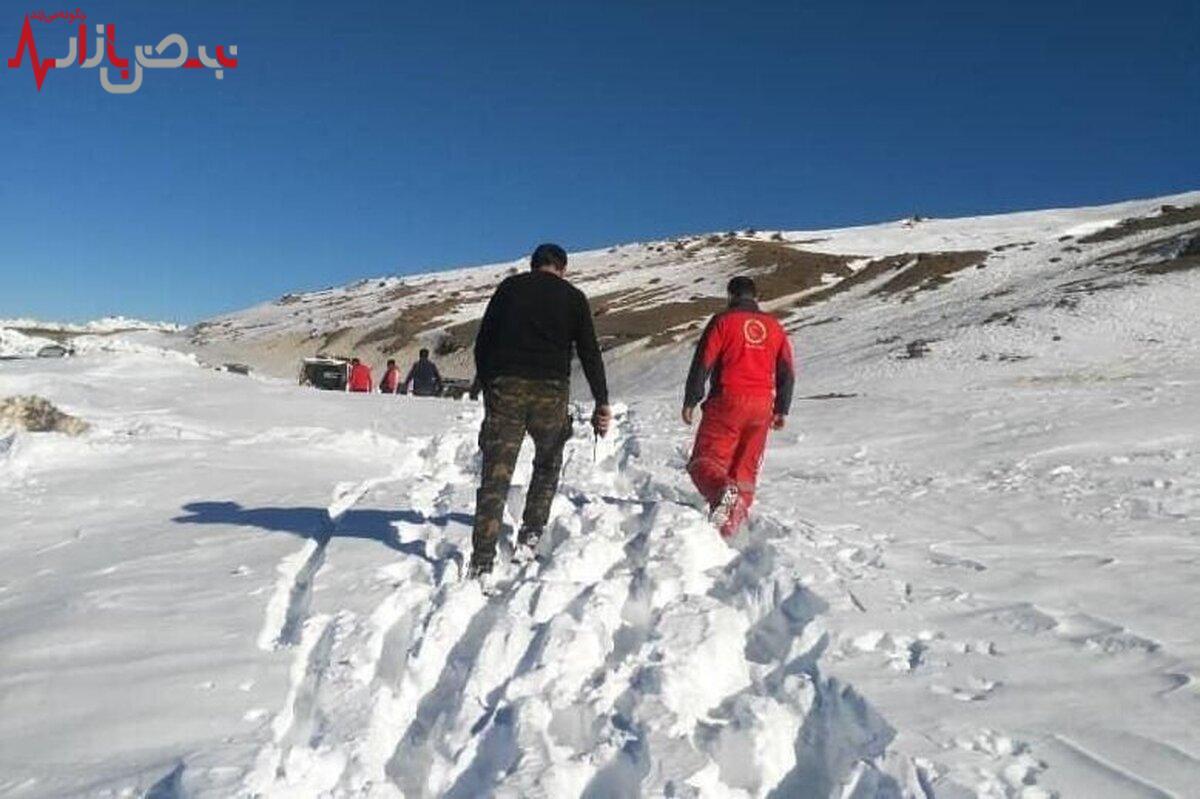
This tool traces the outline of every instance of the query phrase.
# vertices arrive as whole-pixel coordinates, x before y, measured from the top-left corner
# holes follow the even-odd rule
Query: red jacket
[[[395,393],[400,379],[398,367],[393,366],[387,368],[380,384],[380,390],[384,393]]]
[[[366,364],[360,363],[351,366],[348,381],[348,390],[352,392],[370,392],[373,388],[373,381],[369,367]]]
[[[688,375],[684,403],[688,407],[697,405],[705,397],[705,384],[711,375],[710,397],[726,394],[733,396],[774,396],[774,413],[788,414],[792,400],[794,377],[793,350],[785,330],[775,317],[760,311],[753,300],[740,300],[712,318],[701,337]]]

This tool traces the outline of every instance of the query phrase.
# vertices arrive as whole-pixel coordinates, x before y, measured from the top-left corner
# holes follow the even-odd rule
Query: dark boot
[[[516,549],[513,554],[513,562],[526,562],[536,559],[537,555],[536,551],[543,533],[543,529],[523,526],[518,533]]]
[[[469,564],[467,574],[468,579],[479,579],[489,577],[493,570],[493,561],[489,560],[478,560],[473,557]]]

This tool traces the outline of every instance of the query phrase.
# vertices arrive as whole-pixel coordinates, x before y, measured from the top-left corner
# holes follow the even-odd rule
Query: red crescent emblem
[[[768,334],[766,325],[758,319],[750,318],[745,321],[743,327],[743,331],[746,342],[753,346],[757,346],[761,345],[766,341]]]

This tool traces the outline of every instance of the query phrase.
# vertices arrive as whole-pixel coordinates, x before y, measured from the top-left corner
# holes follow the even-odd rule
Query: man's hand
[[[695,406],[684,406],[681,413],[681,418],[685,425],[691,426],[694,420],[694,416]]]
[[[610,428],[612,420],[612,411],[610,406],[606,404],[596,407],[591,419],[591,423],[595,434],[599,437],[605,437]]]
[[[786,424],[786,414],[775,413],[773,417],[771,425],[771,428],[775,430],[780,430],[784,428]]]

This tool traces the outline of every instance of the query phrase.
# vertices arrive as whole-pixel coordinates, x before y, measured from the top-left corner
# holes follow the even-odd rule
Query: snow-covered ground
[[[128,346],[124,339],[160,340],[164,336],[168,337],[183,330],[182,326],[172,323],[144,321],[117,316],[90,321],[82,324],[50,322],[26,318],[0,319],[0,358],[24,358],[33,357],[44,347],[66,341],[70,346],[85,349]],[[123,334],[121,338],[113,338],[117,334]]]
[[[80,333],[101,334],[131,331],[156,331],[171,332],[181,330],[182,326],[175,323],[148,321],[120,316],[110,316],[80,324],[74,323],[50,322],[28,318],[0,319],[0,328],[26,328],[46,330],[67,333]]]
[[[0,326],[0,357],[34,357],[41,348],[56,343],[52,340],[40,337],[27,335],[17,330]]]
[[[1103,278],[1093,258],[1112,266],[1144,235],[1061,255],[1063,229],[1093,223],[1100,214],[1050,212],[1037,244],[1008,248],[948,286],[886,302],[857,289],[800,312],[791,322],[801,371],[790,427],[772,438],[751,528],[731,549],[707,526],[683,471],[691,436],[676,418],[687,347],[631,348],[613,358],[614,384],[623,406],[614,435],[594,449],[581,424],[570,447],[542,564],[502,567],[503,592],[489,600],[458,574],[469,547],[480,411],[474,403],[325,393],[205,369],[160,334],[110,338],[67,361],[0,361],[0,395],[39,394],[94,425],[86,435],[0,434],[0,796],[743,797],[1195,797],[1200,783],[1200,639],[1196,632],[1200,553],[1200,322],[1194,312],[1200,269],[1153,273],[1113,288],[1063,294],[1064,281]],[[965,233],[928,227],[929,235],[991,237],[980,221]],[[897,358],[916,337],[931,342],[923,358]]]

